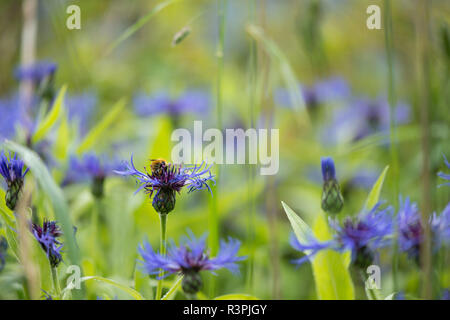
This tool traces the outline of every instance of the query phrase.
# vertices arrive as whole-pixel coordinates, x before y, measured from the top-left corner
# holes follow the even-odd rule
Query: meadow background
[[[385,167],[390,166],[379,198],[396,207],[399,195],[408,196],[428,212],[441,212],[450,199],[449,187],[438,188],[437,172],[446,170],[442,155],[450,156],[449,72],[450,68],[450,3],[446,1],[315,0],[295,1],[248,0],[122,1],[37,1],[37,31],[34,46],[23,42],[23,6],[27,1],[0,1],[0,136],[37,152],[51,175],[39,178],[39,164],[26,178],[33,195],[31,219],[55,218],[61,201],[76,232],[77,255],[69,252],[75,247],[66,246],[59,272],[62,285],[68,276],[65,271],[73,259],[79,260],[85,276],[100,276],[137,290],[150,299],[155,282],[136,272],[137,247],[145,238],[157,248],[159,239],[159,219],[148,198],[142,193],[135,194],[135,182],[110,173],[105,180],[103,197],[99,200],[92,195],[90,181],[63,182],[69,174],[78,175],[70,165],[70,156],[92,152],[116,161],[129,160],[132,152],[138,169],[148,165],[149,158],[164,158],[170,161],[172,131],[177,128],[193,129],[193,120],[203,120],[203,128],[274,128],[280,130],[280,169],[276,176],[261,176],[257,165],[213,165],[217,183],[212,192],[182,193],[177,199],[176,209],[168,215],[168,238],[177,241],[189,229],[198,236],[208,231],[210,247],[217,246],[217,239],[230,236],[243,241],[240,253],[248,257],[240,266],[240,277],[222,270],[215,276],[204,273],[205,286],[198,298],[209,298],[232,293],[242,293],[264,299],[317,299],[317,292],[310,263],[297,267],[290,261],[302,256],[289,245],[290,224],[281,204],[285,202],[307,223],[312,225],[320,211],[322,185],[320,157],[333,156],[345,203],[342,215],[355,215],[361,210],[372,187]],[[37,126],[43,133],[28,144],[26,130],[5,116],[21,84],[13,74],[22,61],[24,45],[34,61],[49,61],[57,64],[53,85],[59,112],[36,112]],[[43,290],[52,292],[49,270],[42,252],[35,249],[23,267],[9,247],[4,268],[0,273],[0,299],[40,298]],[[421,297],[421,269],[401,255],[398,262],[398,288],[412,298]],[[84,283],[83,296],[89,299],[130,299],[129,293],[106,282],[90,280]],[[433,298],[438,297],[440,290],[450,286],[448,251],[432,271],[439,274],[433,285]],[[395,291],[392,276],[392,249],[386,249],[382,256],[382,294],[386,296]],[[368,30],[366,8],[373,3],[382,8],[382,30]],[[81,9],[81,30],[68,30],[66,7],[76,3]],[[158,105],[158,98],[164,93],[176,103],[187,103],[178,114]],[[351,270],[357,300],[367,298],[359,275]],[[151,97],[156,110],[146,113],[138,97]],[[173,46],[174,36],[188,26],[190,31],[186,38]],[[389,104],[396,106],[395,121],[390,121]],[[21,150],[19,146],[7,142],[2,149]],[[33,280],[27,277],[27,267],[35,271]],[[1,199],[0,205],[9,217],[13,217]],[[1,219],[3,235],[7,233],[7,222]],[[127,30],[136,31],[125,38],[120,38]],[[184,299],[183,293],[179,292],[171,298]],[[35,283],[38,290],[30,290],[30,281]]]

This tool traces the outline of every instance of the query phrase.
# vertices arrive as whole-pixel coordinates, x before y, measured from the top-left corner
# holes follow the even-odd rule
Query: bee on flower
[[[139,186],[137,192],[144,190],[153,199],[152,204],[154,208],[159,214],[164,215],[169,213],[174,209],[176,200],[176,193],[180,193],[183,188],[187,188],[189,193],[193,191],[207,189],[211,192],[211,187],[207,184],[211,182],[215,183],[214,178],[210,171],[211,165],[208,166],[206,162],[203,162],[199,165],[188,166],[184,167],[167,162],[163,159],[155,159],[151,160],[150,171],[149,173],[145,167],[143,172],[136,169],[133,162],[132,156],[130,163],[125,163],[126,169],[122,171],[118,170],[113,171],[117,174],[124,176],[133,176],[136,180]]]

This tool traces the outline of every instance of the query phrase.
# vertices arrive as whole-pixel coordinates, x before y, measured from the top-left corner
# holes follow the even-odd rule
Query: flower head
[[[419,259],[421,246],[424,240],[424,227],[421,219],[421,215],[416,203],[411,203],[410,199],[407,196],[403,202],[401,198],[400,200],[401,205],[397,217],[399,245],[401,251],[407,253],[410,258],[415,259],[418,263]],[[446,245],[450,244],[450,202],[439,216],[435,212],[427,222],[429,224],[432,236],[432,248],[434,252],[438,251],[442,245]]]
[[[311,110],[322,104],[342,99],[349,98],[351,91],[349,85],[343,78],[335,76],[318,82],[311,86],[302,86],[301,89],[303,98],[307,107]],[[285,106],[289,106],[292,104],[290,100],[290,95],[288,91],[284,89],[276,91],[275,99],[278,103]]]
[[[75,182],[88,181],[92,181],[92,194],[97,197],[103,197],[103,185],[106,178],[114,173],[114,170],[120,168],[120,163],[117,161],[109,159],[106,156],[100,157],[93,153],[86,153],[83,157],[79,158],[71,156],[69,164],[69,169],[63,182],[63,186]]]
[[[90,120],[96,104],[97,98],[95,94],[91,92],[83,92],[85,93],[70,96],[66,98],[65,104],[67,108],[68,112],[68,117],[69,121],[74,121],[78,124],[79,132],[82,136],[87,132],[89,125]]]
[[[135,168],[132,156],[130,163],[125,163],[126,167],[124,171],[115,170],[114,172],[123,176],[134,176],[139,186],[137,192],[143,189],[153,198],[152,204],[156,211],[161,214],[167,214],[173,210],[175,205],[175,197],[176,193],[180,193],[184,187],[188,188],[189,193],[193,191],[207,189],[211,192],[210,186],[208,184],[209,180],[214,182],[214,177],[211,173],[210,168],[205,161],[198,165],[188,166],[184,167],[163,161],[165,160],[157,159],[152,161],[152,169],[149,173],[145,167],[143,172],[139,171]],[[158,162],[157,170],[153,170],[155,162]]]
[[[55,63],[48,61],[39,61],[34,64],[23,66],[19,66],[15,71],[15,77],[19,80],[30,80],[38,84],[42,81],[47,77],[53,76],[57,69],[57,65]]]
[[[356,267],[365,268],[373,262],[377,250],[389,244],[390,238],[393,232],[393,227],[392,214],[390,209],[380,210],[378,204],[367,213],[363,212],[353,219],[348,217],[341,225],[335,221],[331,221],[331,226],[336,232],[332,240],[320,242],[311,235],[307,243],[301,243],[295,238],[291,238],[291,244],[295,249],[306,253],[306,256],[293,262],[301,264],[319,252],[324,249],[331,249],[340,252],[351,251],[352,262]]]
[[[148,116],[165,113],[175,117],[185,113],[204,113],[208,110],[209,99],[208,95],[203,91],[195,90],[193,91],[188,91],[184,93],[176,99],[171,98],[166,92],[162,92],[152,95],[148,95],[141,93],[134,97],[134,105],[136,113],[140,116]]]
[[[52,267],[57,267],[62,260],[61,250],[63,245],[57,238],[62,237],[62,232],[59,226],[53,221],[44,220],[42,228],[40,225],[32,223],[32,232],[36,239],[39,243],[46,254]]]
[[[450,174],[446,174],[442,172],[439,172],[438,175],[439,177],[448,181],[449,181],[449,182],[446,182],[439,185],[439,187],[442,186],[450,186],[450,179]],[[450,163],[445,156],[446,155],[443,155],[445,164],[446,165],[449,170],[450,168]]]
[[[142,258],[141,264],[145,272],[151,275],[158,274],[161,269],[167,272],[164,277],[174,274],[181,274],[184,276],[182,284],[183,290],[187,293],[195,293],[199,291],[202,285],[199,271],[209,271],[213,272],[224,267],[234,273],[239,273],[238,265],[235,263],[246,258],[237,255],[240,247],[240,241],[230,238],[226,241],[221,240],[219,251],[216,257],[211,258],[206,248],[206,236],[197,239],[192,234],[188,237],[182,238],[181,244],[177,247],[174,243],[169,247],[167,256],[165,256],[153,251],[152,247],[148,242],[144,242],[139,248],[139,252]]]
[[[323,179],[322,202],[321,204],[322,208],[325,212],[334,214],[339,213],[342,209],[344,202],[342,195],[340,191],[340,187],[336,177],[335,167],[333,159],[330,157],[323,157],[321,160],[322,173]]]
[[[14,210],[18,200],[24,181],[25,176],[29,169],[23,170],[24,166],[23,161],[18,158],[16,153],[13,157],[10,153],[9,160],[3,151],[0,155],[0,175],[2,175],[7,185],[7,191],[5,196],[5,200],[8,207],[12,210]]]

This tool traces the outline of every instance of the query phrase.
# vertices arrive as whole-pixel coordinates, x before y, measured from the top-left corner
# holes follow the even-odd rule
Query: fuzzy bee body
[[[166,160],[162,158],[157,158],[159,159],[150,159],[151,161],[151,171],[153,175],[158,176],[162,175],[164,168],[168,167],[167,166],[167,162]]]

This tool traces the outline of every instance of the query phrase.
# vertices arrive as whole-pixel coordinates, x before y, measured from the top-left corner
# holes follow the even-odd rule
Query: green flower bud
[[[199,272],[195,271],[191,270],[193,271],[189,271],[185,272],[182,281],[182,286],[183,292],[189,295],[193,295],[200,291],[203,285],[203,282]]]

